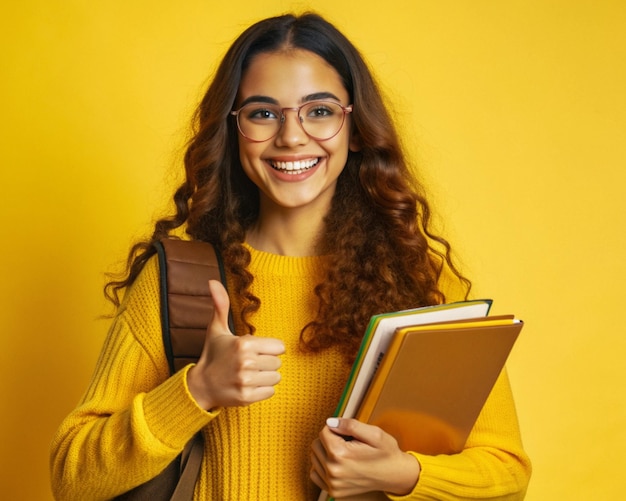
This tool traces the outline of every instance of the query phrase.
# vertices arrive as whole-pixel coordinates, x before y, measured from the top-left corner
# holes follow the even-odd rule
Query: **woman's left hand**
[[[312,446],[312,461],[311,480],[334,498],[348,497],[372,491],[383,491],[396,495],[405,495],[411,492],[419,477],[420,465],[416,458],[400,450],[397,441],[390,435],[378,427],[362,423],[354,419],[330,418]]]

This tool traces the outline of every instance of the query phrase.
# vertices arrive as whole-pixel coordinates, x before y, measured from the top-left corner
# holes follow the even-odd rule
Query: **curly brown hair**
[[[337,345],[350,361],[356,352],[369,318],[376,313],[445,302],[446,298],[438,284],[445,266],[460,281],[468,295],[471,284],[453,265],[449,242],[430,231],[430,207],[419,185],[410,173],[393,123],[370,71],[356,48],[332,25],[316,14],[307,13],[299,16],[285,15],[260,21],[243,32],[226,53],[194,116],[192,136],[184,157],[186,180],[174,193],[175,214],[157,221],[150,239],[136,243],[130,250],[124,279],[110,281],[105,287],[105,294],[118,306],[121,291],[133,283],[148,259],[154,254],[153,242],[170,236],[181,226],[192,239],[212,242],[221,252],[231,277],[230,292],[239,298],[241,320],[247,333],[255,333],[248,316],[260,307],[260,301],[249,290],[254,277],[246,270],[251,256],[243,245],[246,232],[259,216],[259,190],[245,175],[238,157],[238,135],[235,123],[230,115],[242,76],[256,55],[288,48],[304,49],[320,56],[338,72],[353,104],[352,123],[354,137],[360,146],[357,152],[350,151],[345,168],[339,177],[331,209],[325,219],[325,230],[318,240],[318,253],[331,256],[326,279],[315,288],[320,306],[316,320],[302,329],[301,347],[313,352]]]

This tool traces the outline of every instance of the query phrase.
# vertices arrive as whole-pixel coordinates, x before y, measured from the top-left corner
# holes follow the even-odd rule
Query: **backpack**
[[[219,253],[210,243],[199,241],[187,241],[172,239],[166,239],[153,243],[158,255],[159,267],[161,318],[163,343],[171,375],[190,363],[196,362],[200,356],[206,335],[206,328],[213,315],[213,306],[208,287],[208,280],[220,280],[226,287],[226,278],[222,259]],[[194,488],[201,466],[204,444],[201,430],[188,443],[181,454],[157,476],[145,483],[115,498],[119,501],[190,501],[193,496]],[[232,314],[229,313],[229,325],[234,333]]]

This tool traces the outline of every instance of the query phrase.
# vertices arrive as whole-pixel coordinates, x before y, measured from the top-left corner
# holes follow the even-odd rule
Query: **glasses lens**
[[[244,136],[254,141],[264,141],[269,139],[277,133],[281,125],[281,108],[263,103],[250,103],[241,108],[237,116],[238,124],[241,131]]]
[[[343,125],[345,115],[341,106],[333,102],[319,101],[305,104],[301,108],[299,114],[302,126],[307,134],[313,138],[322,140],[330,138],[337,134]]]

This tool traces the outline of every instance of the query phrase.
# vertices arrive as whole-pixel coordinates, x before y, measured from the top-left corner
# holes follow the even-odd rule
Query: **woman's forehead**
[[[309,96],[326,93],[336,96],[342,104],[347,104],[348,94],[337,71],[321,57],[314,53],[303,49],[284,49],[278,51],[258,54],[252,60],[243,75],[238,92],[238,103],[246,100],[252,96],[264,96],[284,106],[294,106],[307,100]]]

